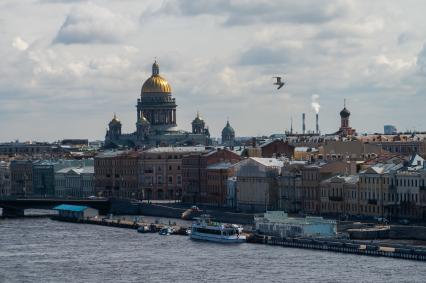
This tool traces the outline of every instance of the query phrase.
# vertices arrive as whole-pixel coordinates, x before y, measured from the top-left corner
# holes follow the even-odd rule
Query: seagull
[[[276,83],[275,81],[274,85],[278,85],[278,89],[277,87],[278,90],[284,86],[285,84],[286,83],[281,81],[282,77],[274,77],[272,78],[276,78]]]

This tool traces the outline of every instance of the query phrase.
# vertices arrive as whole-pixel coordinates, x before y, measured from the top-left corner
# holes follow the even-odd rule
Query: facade
[[[263,158],[283,157],[292,158],[294,155],[294,146],[290,145],[289,144],[288,142],[281,139],[276,139],[269,142],[260,145],[261,150],[261,154]]]
[[[358,215],[358,187],[359,175],[352,175],[350,176],[335,176],[331,178],[325,180],[321,182],[321,194],[320,213],[322,214],[338,216],[349,215]]]
[[[136,151],[107,151],[98,154],[95,158],[94,163],[94,171],[95,193],[97,196],[104,197],[125,198],[132,199],[130,198],[143,199],[143,192],[140,190],[138,180],[138,169],[139,153]]]
[[[244,211],[263,211],[279,207],[278,206],[278,192],[276,180],[276,177],[280,175],[283,162],[273,158],[249,158],[243,160],[236,165],[237,189],[237,208]]]
[[[0,161],[0,196],[7,196],[11,194],[11,179],[10,172],[9,163],[2,161]]]
[[[318,214],[320,211],[320,182],[335,175],[341,174],[346,172],[347,168],[347,164],[345,162],[337,161],[332,162],[313,164],[308,165],[301,168],[301,179],[302,177],[301,191],[298,195],[302,196],[301,205],[302,203],[303,211],[304,213],[313,214]]]
[[[200,202],[217,205],[224,205],[225,203],[227,187],[225,177],[226,175],[226,179],[232,175],[234,171],[231,165],[240,161],[241,159],[239,155],[227,149],[214,149],[212,148],[203,152],[194,153],[184,156],[182,163],[183,189],[183,200],[187,202],[196,203]]]
[[[143,84],[140,97],[137,101],[136,124],[136,131],[129,134],[123,134],[121,131],[121,123],[115,114],[110,123],[109,123],[105,138],[105,146],[113,148],[122,146],[127,147],[161,146],[174,145],[198,145],[196,144],[209,145],[211,142],[209,132],[204,123],[199,116],[194,120],[192,133],[183,131],[177,129],[177,107],[176,100],[172,95],[172,89],[168,82],[160,75],[158,62],[154,62],[152,69],[152,74]]]
[[[94,195],[94,166],[88,166],[86,167],[71,167],[65,168],[60,170],[55,173],[55,196],[63,198],[69,197],[76,198],[86,198],[90,196]]]
[[[151,200],[156,199],[162,200],[163,199],[172,200],[181,199],[183,195],[184,177],[185,171],[183,163],[185,156],[198,156],[209,151],[203,146],[197,146],[195,147],[163,147],[153,148],[142,152],[140,157],[138,171],[139,169],[140,183],[140,187],[144,194],[145,199]],[[193,166],[199,168],[198,163]]]
[[[203,197],[202,202],[207,204],[220,207],[225,206],[227,202],[228,184],[228,179],[234,175],[234,168],[232,163],[228,162],[223,162],[212,164],[207,166],[206,171],[206,181],[205,192],[203,192]]]
[[[305,165],[304,163],[293,163],[291,164],[286,164],[282,169],[281,176],[277,177],[277,182],[279,194],[279,199],[278,208],[289,213],[297,213],[303,210],[303,191],[301,190],[302,186],[302,180],[301,167]]]
[[[337,223],[333,220],[326,220],[321,217],[316,217],[294,218],[288,217],[288,214],[282,211],[268,211],[264,213],[263,217],[255,217],[255,222],[256,232],[264,235],[280,237],[335,237],[337,234]]]
[[[33,191],[33,162],[29,160],[12,160],[10,164],[11,184],[11,194],[17,196],[24,196],[31,195]]]
[[[11,143],[4,143],[0,144],[0,155],[14,155],[18,154],[29,155],[39,154],[50,153],[53,151],[53,147],[51,144],[47,143],[27,143],[17,142],[13,142]]]

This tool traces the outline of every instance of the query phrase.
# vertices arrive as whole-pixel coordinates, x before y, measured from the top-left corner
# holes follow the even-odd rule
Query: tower
[[[344,101],[344,108],[340,111],[341,123],[340,128],[338,133],[342,136],[345,137],[349,135],[353,135],[357,133],[356,132],[355,129],[352,129],[349,124],[350,111],[346,108],[346,98]]]
[[[195,118],[192,122],[192,133],[195,134],[204,134],[205,130],[205,123],[203,119],[201,117],[198,111],[197,110],[197,114]]]
[[[144,115],[144,114],[142,111],[140,114],[140,119],[137,121],[136,126],[137,131],[136,129],[137,140],[142,141],[144,141],[149,138],[150,124],[150,123]]]
[[[305,119],[305,113],[302,113],[302,132],[304,135],[306,130]]]
[[[121,127],[122,127],[121,123],[118,119],[115,113],[114,114],[113,119],[109,122],[108,127],[109,125],[106,135],[106,139],[114,141],[119,140],[121,135]]]
[[[229,119],[228,119],[225,127],[223,128],[222,133],[222,144],[226,146],[234,146],[235,140],[235,133],[234,129],[230,126]]]

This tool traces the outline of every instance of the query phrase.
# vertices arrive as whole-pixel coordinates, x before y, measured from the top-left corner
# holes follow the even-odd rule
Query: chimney
[[[316,115],[316,133],[319,134],[319,116],[317,112]]]
[[[305,126],[305,113],[302,113],[302,133],[305,134],[306,127]]]

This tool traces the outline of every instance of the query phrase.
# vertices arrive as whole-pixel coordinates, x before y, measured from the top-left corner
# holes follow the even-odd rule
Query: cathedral
[[[109,148],[122,147],[166,146],[205,145],[211,145],[210,134],[208,128],[198,112],[195,118],[192,122],[192,132],[178,130],[177,125],[176,113],[177,107],[176,101],[172,94],[172,89],[168,82],[160,75],[158,62],[157,64],[156,60],[152,66],[152,75],[142,84],[141,95],[137,100],[136,131],[129,134],[123,134],[121,131],[121,123],[115,114],[113,118],[109,123],[105,138],[105,147]]]

